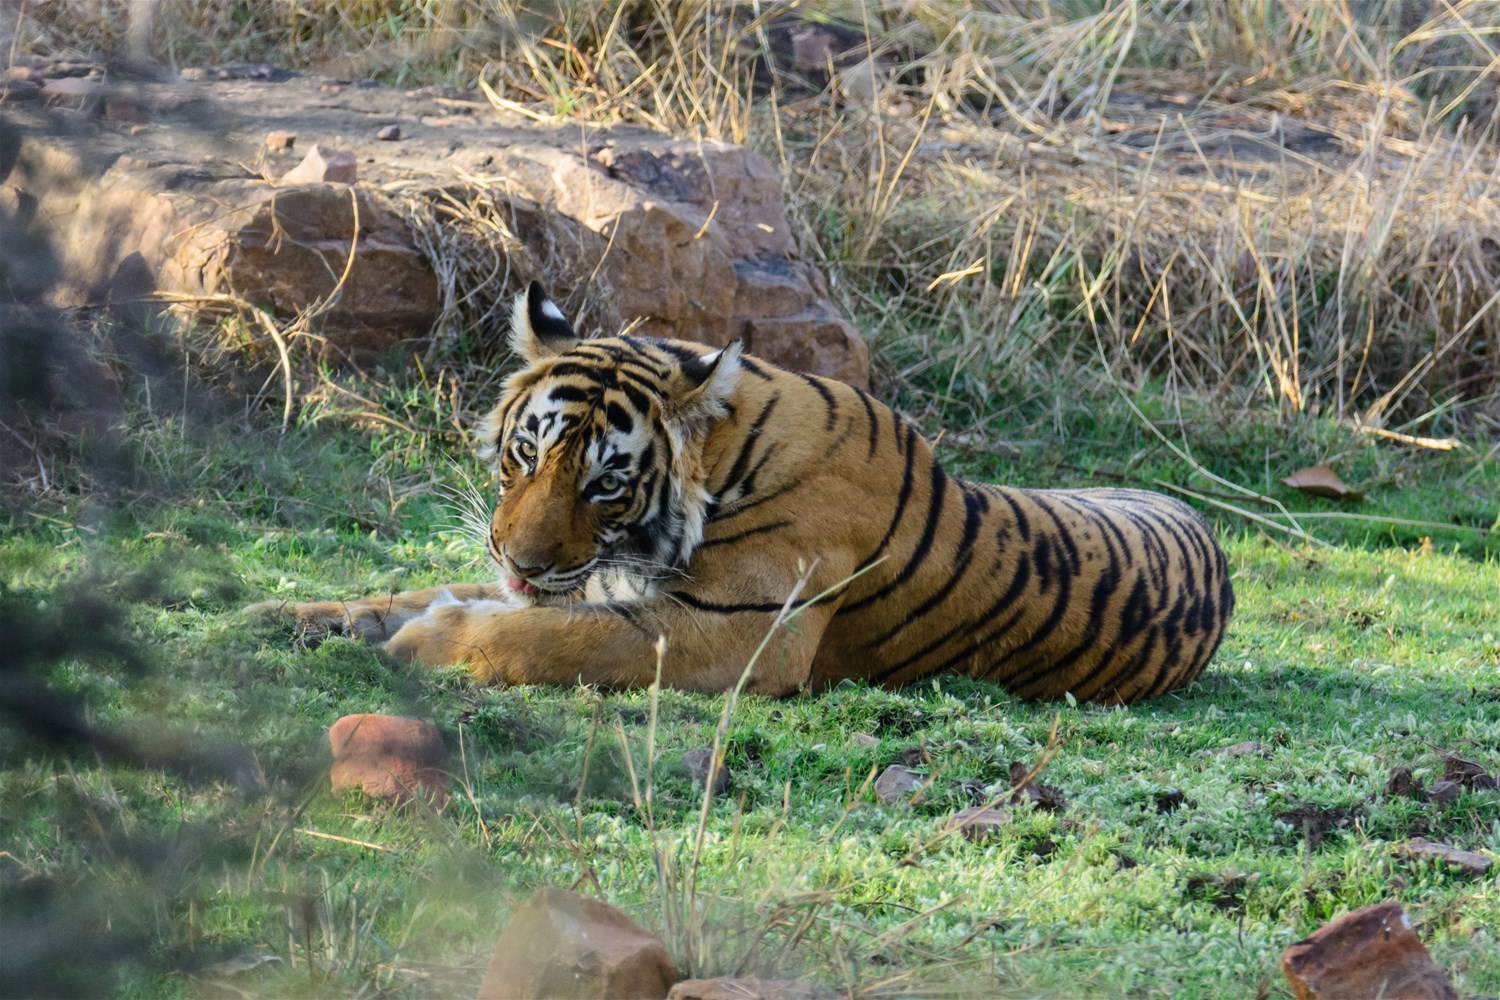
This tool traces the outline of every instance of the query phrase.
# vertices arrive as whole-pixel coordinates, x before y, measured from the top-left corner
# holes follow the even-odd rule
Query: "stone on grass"
[[[1476,791],[1495,790],[1500,787],[1500,781],[1477,762],[1453,753],[1444,753],[1442,757],[1444,765],[1443,779],[1456,782],[1465,788]]]
[[[420,796],[439,808],[448,802],[450,780],[446,771],[447,751],[438,729],[429,722],[412,718],[371,714],[354,714],[339,719],[328,731],[334,758],[330,779],[334,790],[360,789],[371,796],[401,802]]]
[[[626,915],[602,901],[557,888],[544,888],[518,909],[498,939],[476,1000],[602,1000],[606,998],[665,998],[677,975],[662,943]]]
[[[1281,967],[1297,1000],[1348,1000],[1379,997],[1383,1000],[1456,1000],[1457,994],[1441,968],[1434,963],[1399,905],[1393,901],[1356,910],[1327,924],[1307,938],[1288,947],[1281,957]]]
[[[354,184],[357,179],[357,165],[354,153],[319,144],[312,147],[300,163],[282,176],[278,183],[284,186],[324,183],[339,183]]]
[[[708,788],[714,796],[724,793],[729,787],[732,775],[721,759],[714,763],[712,749],[702,748],[689,751],[682,756],[681,765],[697,788]]]
[[[267,133],[265,140],[265,147],[271,150],[289,150],[293,148],[297,137],[297,133],[284,130],[275,130]]]
[[[823,995],[815,986],[797,980],[765,979],[754,977],[721,977],[713,979],[691,979],[680,982],[672,987],[667,1000],[815,1000]]]
[[[903,765],[896,764],[887,767],[875,782],[874,789],[877,796],[882,803],[889,805],[910,801],[914,794],[927,784],[925,776]]]
[[[1384,795],[1389,798],[1402,797],[1419,799],[1425,797],[1426,792],[1420,779],[1414,777],[1412,769],[1404,766],[1398,766],[1391,769],[1389,777],[1384,789]]]
[[[1448,780],[1438,780],[1426,789],[1426,796],[1429,801],[1440,804],[1447,804],[1455,801],[1463,794],[1463,786],[1456,781]]]
[[[848,742],[850,746],[857,748],[874,748],[878,746],[880,742],[879,738],[871,734],[859,731],[856,731],[850,735]]]
[[[1430,842],[1423,838],[1412,838],[1402,848],[1408,855],[1419,858],[1430,858],[1442,861],[1463,870],[1470,875],[1479,876],[1485,875],[1493,865],[1493,860],[1485,854],[1461,849],[1439,843]]]
[[[383,127],[377,131],[376,138],[381,141],[397,141],[401,139],[402,133],[399,125],[392,124]]]
[[[971,807],[955,813],[944,822],[943,829],[947,831],[957,831],[971,841],[982,841],[996,835],[1010,820],[1009,811],[1002,808]]]
[[[1236,758],[1259,754],[1264,750],[1264,745],[1256,741],[1245,741],[1228,746],[1207,751],[1211,755],[1223,756],[1229,758]]]

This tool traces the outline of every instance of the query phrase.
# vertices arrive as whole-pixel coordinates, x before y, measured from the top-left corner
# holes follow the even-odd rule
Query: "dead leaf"
[[[1284,478],[1283,483],[1306,494],[1340,501],[1357,502],[1363,499],[1364,495],[1363,491],[1347,486],[1332,469],[1325,465],[1316,465],[1301,469]]]

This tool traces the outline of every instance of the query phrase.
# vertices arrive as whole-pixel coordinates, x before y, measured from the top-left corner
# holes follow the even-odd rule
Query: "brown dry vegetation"
[[[1446,427],[1494,429],[1500,376],[1499,5],[1478,0],[1283,0],[925,3],[872,0],[793,5],[635,0],[589,3],[344,0],[263,4],[161,0],[152,50],[176,66],[252,58],[349,75],[488,88],[492,99],[547,121],[637,122],[668,131],[756,144],[781,165],[806,254],[823,259],[841,296],[875,338],[884,374],[899,381],[992,383],[1060,367],[1102,370],[1130,387],[1152,376],[1233,409],[1270,405],[1283,415],[1310,412],[1411,428],[1438,414]],[[125,3],[67,0],[22,9],[15,45],[42,54],[122,52],[129,27]],[[843,44],[810,54],[795,47],[792,27],[831,21]]]

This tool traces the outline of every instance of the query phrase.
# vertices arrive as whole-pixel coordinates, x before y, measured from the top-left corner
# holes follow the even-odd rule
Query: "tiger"
[[[857,387],[768,363],[740,349],[629,335],[584,340],[538,283],[514,301],[510,345],[521,363],[476,429],[480,456],[492,467],[499,494],[484,544],[496,578],[343,602],[263,603],[253,610],[292,620],[320,634],[344,634],[378,642],[396,659],[434,666],[464,664],[477,680],[497,685],[592,685],[615,690],[663,685],[698,692],[748,691],[776,698],[853,681],[894,688],[946,673],[994,682],[1021,698],[1130,703],[1163,695],[1195,681],[1220,645],[1235,601],[1225,555],[1208,524],[1190,506],[1161,494],[1128,488],[1032,489],[967,481],[948,474],[913,422]]]

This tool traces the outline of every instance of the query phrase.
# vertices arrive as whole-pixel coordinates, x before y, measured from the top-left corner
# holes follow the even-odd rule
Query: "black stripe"
[[[765,381],[774,381],[774,376],[769,372],[756,360],[748,356],[742,355],[740,359],[740,367],[754,376]]]
[[[708,518],[708,523],[717,523],[737,517],[765,503],[776,499],[798,487],[802,484],[801,480],[783,484],[772,491],[760,494],[751,499],[744,501],[737,501],[727,509],[723,509]]]
[[[907,447],[902,486],[898,495],[898,502],[887,531],[879,544],[874,550],[859,566],[853,575],[857,575],[870,567],[879,558],[901,524],[901,520],[910,497],[913,484],[913,466],[916,447]],[[908,424],[905,429],[910,444],[915,437],[915,430]]]
[[[835,398],[828,388],[817,378],[802,372],[792,372],[815,390],[822,399],[826,407],[825,424],[825,431],[831,431],[835,425],[838,407]]]
[[[1031,568],[1029,556],[1023,552],[1017,563],[1009,585],[989,608],[975,620],[965,621],[951,627],[943,634],[875,678],[875,683],[885,683],[913,663],[917,662],[939,649],[961,632],[971,635],[986,622],[1019,597],[1030,580]],[[1025,609],[1023,608],[992,634],[977,645],[983,644],[1012,626]],[[965,654],[960,654],[931,672],[944,669]]]
[[[1042,663],[1040,672],[1026,681],[1015,682],[1014,690],[1020,695],[1024,688],[1038,686],[1050,676],[1064,673],[1098,644],[1109,600],[1118,590],[1121,573],[1117,562],[1112,561],[1096,579],[1090,599],[1090,611],[1080,640],[1067,652],[1055,657],[1049,657]]]
[[[1055,535],[1069,551],[1072,562],[1062,566],[1058,579],[1058,596],[1048,617],[1020,646],[1008,651],[1007,657],[1015,657],[1040,645],[1050,638],[1071,606],[1073,580],[1077,571],[1077,553],[1065,528],[1049,506],[1034,494],[1032,498],[1038,508],[1049,516],[1057,530]],[[1005,682],[1008,686],[1019,687],[1030,683],[1035,678],[1030,676],[1012,677]],[[1038,541],[1038,545],[1048,537],[1043,535]],[[1042,669],[1047,669],[1044,662]]]
[[[723,483],[712,492],[721,498],[741,481],[762,429],[778,404],[781,397],[779,393],[770,398],[747,430],[740,450]]]
[[[554,385],[548,390],[547,397],[549,401],[563,403],[587,403],[592,401],[599,391],[597,388],[591,391],[569,384]]]
[[[648,638],[654,639],[655,635],[643,625],[636,617],[637,608],[626,602],[610,600],[603,605],[605,610],[626,621]]]
[[[706,539],[699,545],[700,549],[737,542],[755,535],[773,531],[792,526],[795,522],[791,520],[784,520],[769,523],[752,528],[747,529],[731,535],[713,539]]]
[[[1031,537],[1031,529],[1029,519],[1016,501],[1011,495],[1011,491],[1002,487],[994,491],[1010,508],[1016,525],[1019,530],[1022,541],[1029,541]]]
[[[672,598],[696,610],[719,614],[754,613],[777,613],[785,606],[781,603],[742,603],[722,604],[703,600],[694,596],[688,592],[667,592],[665,596]]]
[[[908,560],[899,573],[882,587],[853,603],[840,608],[839,613],[858,611],[888,596],[909,581],[913,572],[925,558],[930,550],[942,512],[947,481],[946,475],[937,461],[933,461],[930,483],[929,507],[922,535]]]
[[[868,458],[873,460],[876,454],[879,440],[879,422],[870,396],[865,391],[855,388],[856,394],[863,406],[869,423],[868,436]]]

